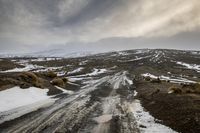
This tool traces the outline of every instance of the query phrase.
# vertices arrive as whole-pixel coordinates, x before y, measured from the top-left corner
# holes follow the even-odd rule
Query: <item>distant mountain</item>
[[[20,54],[0,54],[1,59],[2,58],[13,57],[63,57],[67,58],[78,57],[88,56],[90,55],[97,54],[97,52],[88,51],[80,52],[76,52],[68,53],[70,52],[65,49],[52,49],[50,50],[43,51],[30,53]]]
[[[82,51],[78,52],[76,52],[68,53],[70,52],[65,49],[53,49],[51,50],[50,50],[38,52],[28,54],[28,56],[41,57],[80,57],[90,55],[97,53],[96,52],[88,51],[80,52]]]

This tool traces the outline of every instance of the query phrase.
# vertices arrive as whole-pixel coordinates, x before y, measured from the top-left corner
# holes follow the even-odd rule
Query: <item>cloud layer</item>
[[[0,0],[0,43],[1,49],[14,50],[17,46],[25,50],[41,45],[46,47],[58,44],[63,44],[67,43],[69,46],[71,42],[87,43],[97,41],[104,38],[121,37],[131,37],[135,38],[140,37],[146,38],[163,37],[171,37],[184,32],[198,32],[200,29],[200,0],[156,0],[152,1],[148,0]]]

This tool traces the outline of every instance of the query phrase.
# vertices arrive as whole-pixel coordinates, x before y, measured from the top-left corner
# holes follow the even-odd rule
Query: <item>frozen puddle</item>
[[[155,118],[148,113],[149,112],[144,111],[143,106],[142,108],[141,104],[139,100],[134,100],[134,102],[129,105],[129,110],[133,113],[139,128],[141,133],[178,133],[176,132],[170,128],[168,127],[155,122]],[[143,127],[143,128],[139,126],[142,125]]]

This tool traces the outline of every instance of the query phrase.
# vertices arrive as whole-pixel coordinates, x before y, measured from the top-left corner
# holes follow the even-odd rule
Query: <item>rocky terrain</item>
[[[29,58],[21,57],[4,58],[0,59],[0,132],[5,133],[28,133],[33,132],[49,133],[53,132],[80,133],[145,133],[153,132],[172,133],[176,132],[187,133],[198,133],[200,129],[200,52],[196,51],[184,51],[176,50],[156,49],[152,50],[148,49],[142,49],[138,50],[133,50],[105,53],[76,58],[46,57]]]

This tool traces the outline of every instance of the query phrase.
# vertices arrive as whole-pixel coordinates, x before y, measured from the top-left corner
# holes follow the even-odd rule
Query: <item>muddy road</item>
[[[47,132],[45,133],[54,132],[100,132],[98,133],[107,132],[125,132],[129,133],[134,132],[139,132],[137,128],[136,122],[134,117],[131,111],[129,110],[128,103],[133,101],[134,85],[127,75],[128,75],[128,72],[124,71],[123,72],[111,73],[102,77],[97,77],[93,80],[86,80],[82,79],[84,86],[80,86],[80,90],[71,95],[65,95],[57,96],[58,99],[56,103],[47,108],[42,109],[28,114],[9,122],[7,122],[1,125],[1,132],[19,133],[24,132]],[[119,88],[123,88],[123,95],[118,90]]]

